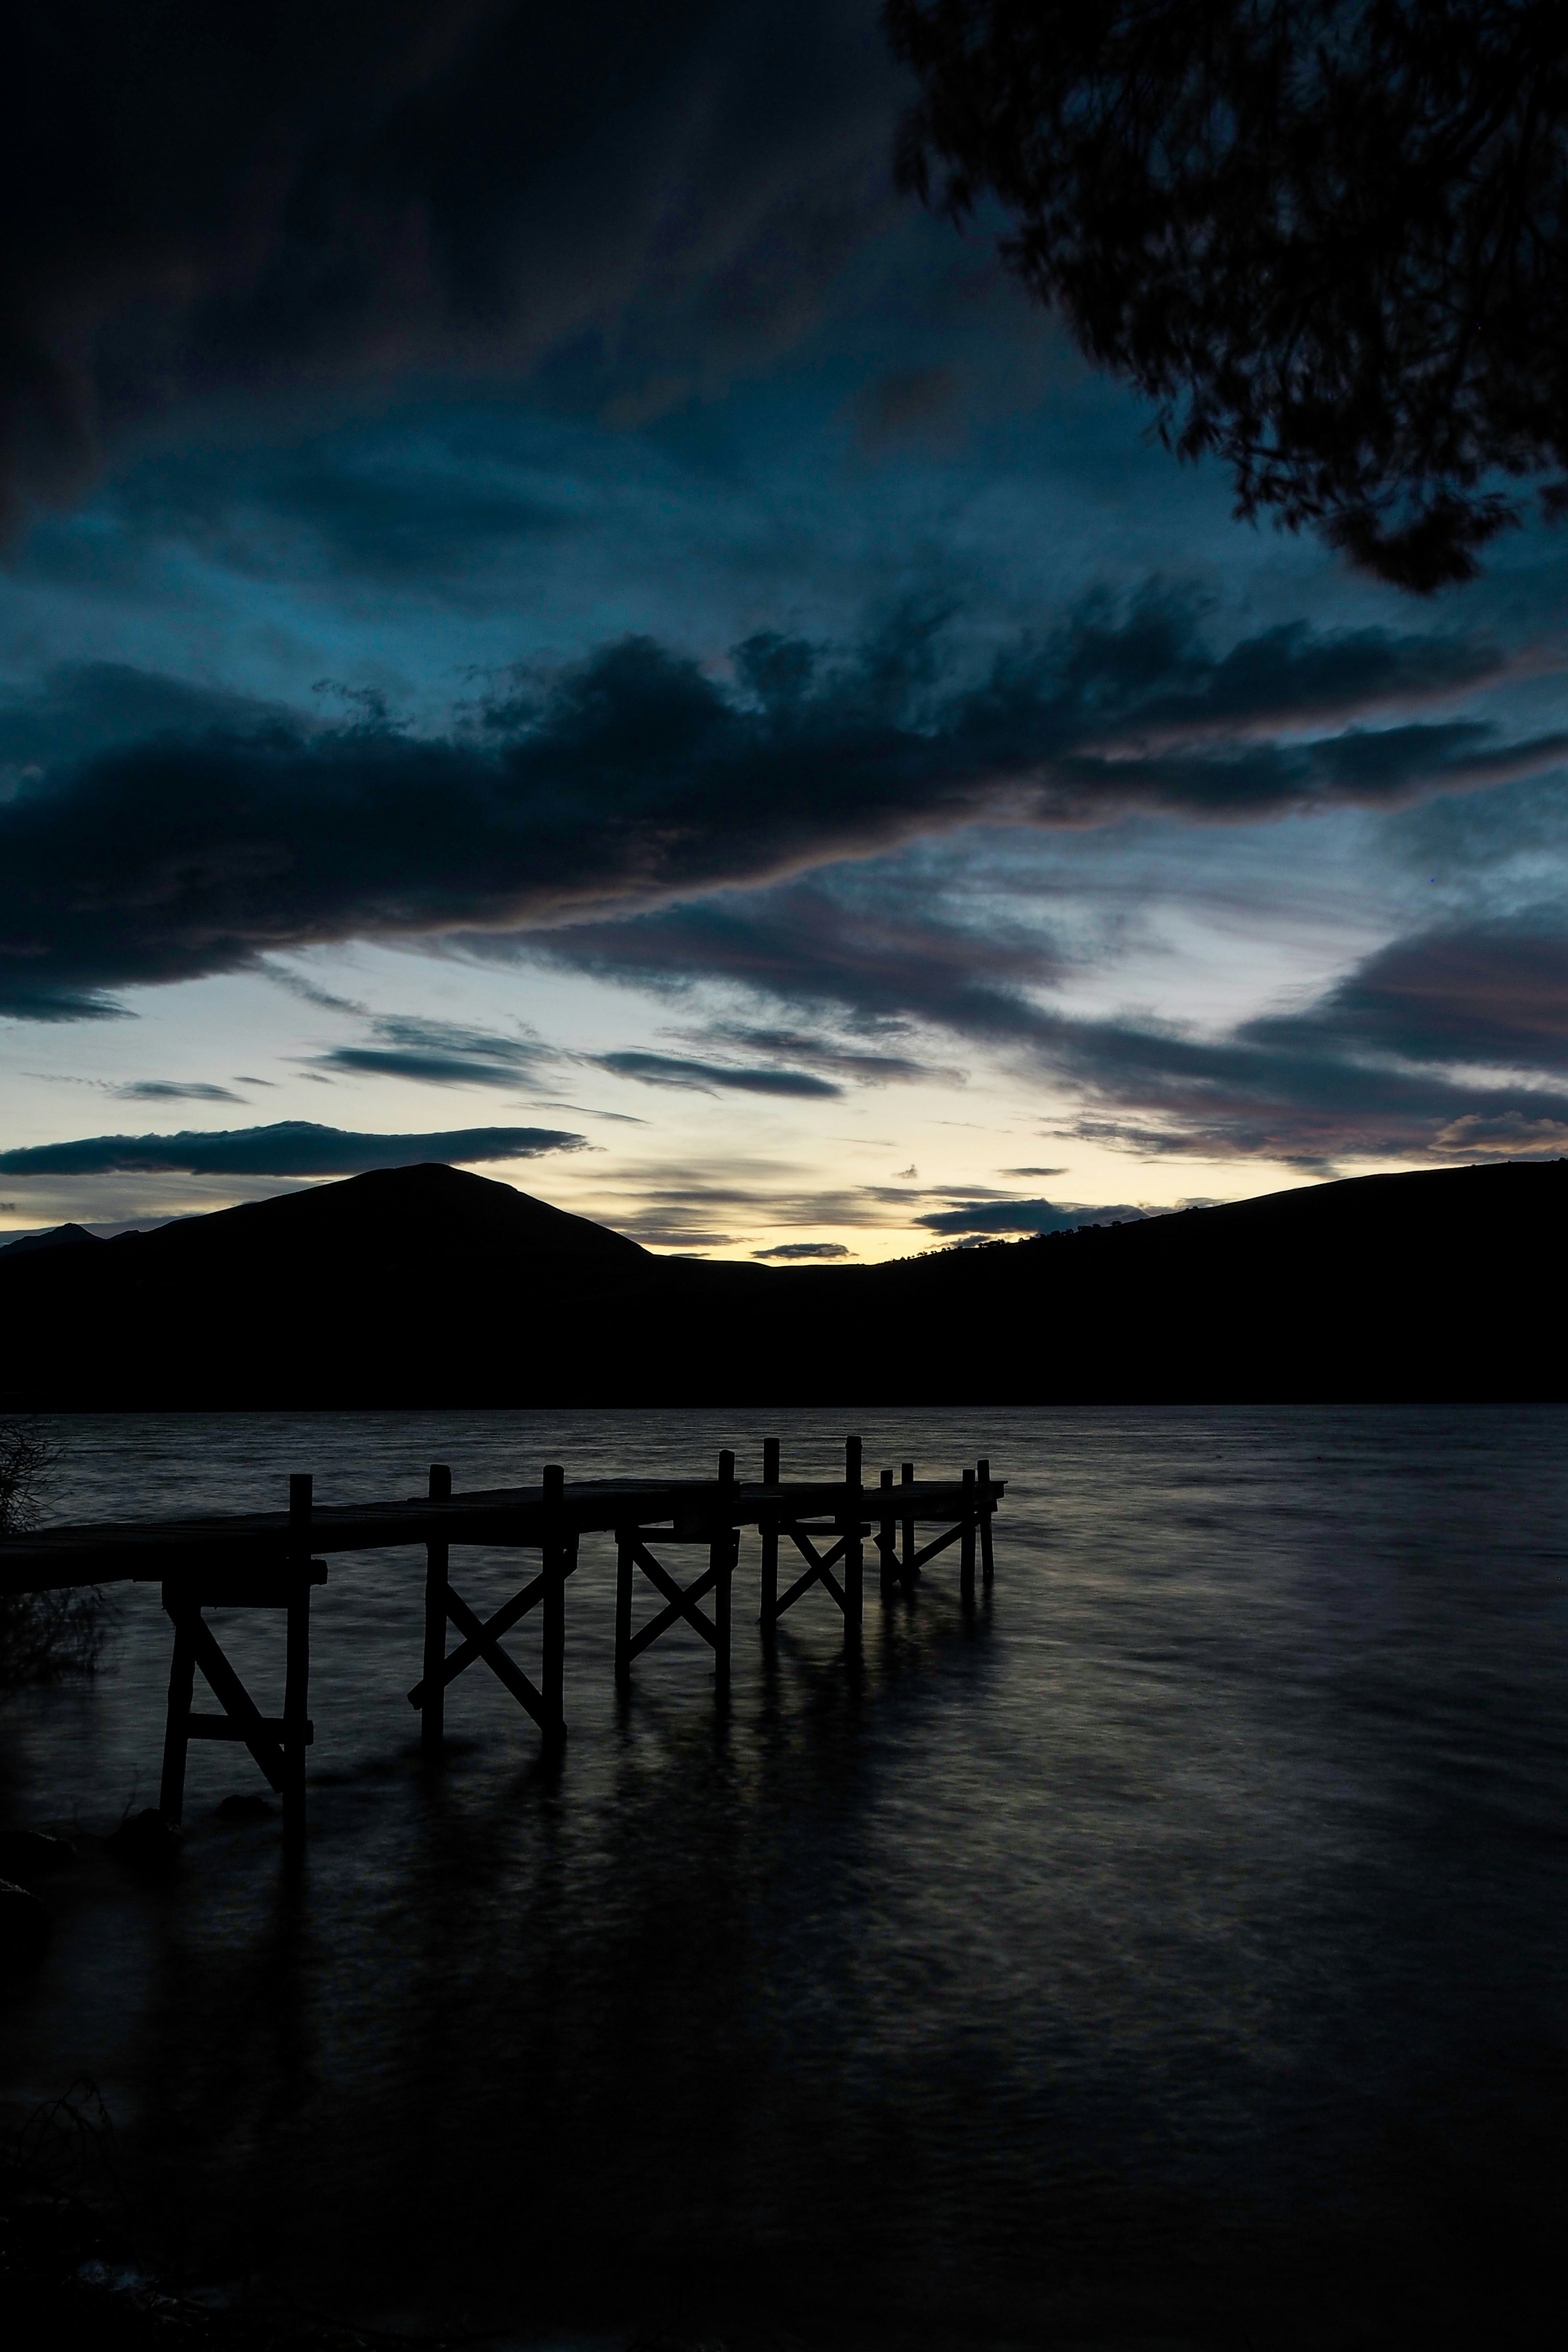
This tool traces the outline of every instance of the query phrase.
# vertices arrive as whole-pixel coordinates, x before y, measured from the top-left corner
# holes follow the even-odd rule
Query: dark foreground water
[[[733,1721],[716,1734],[707,1652],[681,1634],[645,1656],[625,1712],[611,1687],[613,1559],[595,1540],[568,1591],[570,1752],[557,1780],[540,1769],[535,1732],[482,1668],[455,1686],[446,1768],[425,1772],[405,1691],[419,1672],[420,1558],[336,1559],[314,1614],[310,1855],[297,1885],[282,1873],[277,1819],[236,1829],[214,1817],[226,1791],[261,1786],[242,1750],[193,1748],[186,1852],[167,1885],[141,1881],[95,1847],[127,1806],[155,1802],[167,1633],[152,1592],[123,1592],[104,1674],[0,1710],[0,1801],[7,1817],[84,1834],[44,1974],[5,1996],[0,2050],[13,2116],[89,2075],[102,2090],[139,2229],[191,2277],[252,2275],[387,2327],[501,2328],[526,2341],[665,2334],[751,2345],[1532,2343],[1568,2228],[1568,1412],[1492,1409],[861,1412],[868,1475],[910,1455],[933,1474],[985,1452],[1008,1482],[994,1591],[966,1622],[950,1552],[910,1604],[868,1601],[864,1674],[848,1680],[820,1595],[794,1613],[769,1679],[754,1633],[755,1537],[742,1551]],[[841,1415],[679,1413],[88,1417],[60,1422],[59,1517],[280,1502],[288,1469],[313,1469],[320,1498],[419,1491],[432,1458],[468,1483],[710,1465],[726,1443],[752,1471],[769,1430],[784,1433],[786,1475],[840,1459]],[[230,1615],[219,1630],[265,1705],[281,1685],[278,1621]],[[477,1606],[521,1580],[505,1558],[454,1555],[454,1580]]]

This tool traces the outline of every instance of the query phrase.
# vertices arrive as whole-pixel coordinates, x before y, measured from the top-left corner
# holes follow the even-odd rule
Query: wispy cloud
[[[778,1244],[752,1251],[756,1259],[797,1262],[842,1260],[853,1255],[847,1245],[837,1243],[804,1241]]]
[[[180,1081],[142,1080],[115,1086],[110,1090],[120,1099],[154,1101],[186,1099],[237,1103],[245,1099],[222,1085]]]
[[[633,920],[555,933],[545,951],[606,977],[642,978],[667,991],[707,982],[794,1009],[962,1037],[1024,1080],[1034,1079],[1080,1106],[1054,1132],[1154,1158],[1265,1159],[1324,1172],[1354,1159],[1437,1159],[1554,1149],[1568,1106],[1568,929],[1552,910],[1422,931],[1377,950],[1301,1010],[1247,1020],[1219,1036],[1146,1019],[1074,1017],[1051,1000],[1060,971],[1049,941],[1023,942],[934,901],[911,915],[896,876],[883,902],[867,882],[846,890],[834,877],[799,882],[744,900],[733,896]]]
[[[1059,1204],[1040,1199],[1010,1201],[966,1200],[942,1210],[923,1213],[913,1221],[922,1230],[947,1236],[1026,1236],[1076,1230],[1085,1225],[1142,1220],[1148,1212],[1130,1204],[1107,1205]]]
[[[626,1050],[588,1057],[594,1066],[614,1076],[650,1085],[706,1093],[728,1090],[767,1096],[807,1099],[840,1097],[843,1087],[811,1073],[782,1067],[702,1061],[674,1056],[653,1051]]]
[[[384,1016],[373,1019],[369,1033],[376,1042],[368,1045],[341,1045],[304,1058],[312,1067],[348,1076],[386,1076],[440,1086],[477,1086],[513,1090],[536,1084],[541,1067],[562,1060],[559,1052],[532,1038],[498,1034],[416,1017]]]

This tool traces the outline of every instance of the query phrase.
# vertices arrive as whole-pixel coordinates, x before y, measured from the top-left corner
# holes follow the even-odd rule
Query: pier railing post
[[[846,1440],[846,1531],[843,1567],[844,1612],[847,1646],[852,1650],[859,1647],[863,1610],[863,1555],[859,1528],[862,1502],[862,1441],[858,1435]]]
[[[772,1646],[776,1631],[778,1590],[779,1533],[777,1510],[764,1511],[760,1523],[761,1550],[761,1622],[765,1645]],[[774,1436],[763,1440],[763,1484],[774,1488],[781,1484],[780,1441]]]
[[[989,1585],[994,1580],[993,1504],[991,1494],[991,1477],[989,1458],[980,1458],[977,1466],[980,1493],[980,1521],[979,1525],[982,1574],[984,1584]]]
[[[901,1541],[900,1577],[906,1591],[912,1591],[919,1573],[915,1566],[915,1521],[912,1514],[908,1514],[901,1519]],[[900,1465],[900,1483],[906,1490],[912,1488],[914,1482],[914,1464],[907,1462]]]
[[[880,1592],[884,1600],[892,1596],[897,1585],[895,1542],[895,1520],[892,1511],[892,1470],[885,1466],[880,1473],[880,1511],[879,1555]]]
[[[286,1665],[282,1746],[284,1767],[283,1824],[286,1842],[299,1844],[305,1832],[305,1760],[309,1671],[310,1566],[313,1480],[309,1473],[289,1477],[289,1569],[287,1610]]]
[[[972,1602],[974,1595],[976,1503],[975,1493],[975,1475],[973,1466],[963,1470],[963,1482],[964,1489],[961,1542],[961,1597],[966,1602]]]
[[[449,1547],[446,1539],[426,1542],[426,1567],[423,1667],[424,1696],[421,1718],[421,1745],[426,1755],[440,1751],[444,1737],[445,1664]],[[446,1503],[451,1498],[452,1475],[448,1465],[431,1465],[428,1475],[428,1500]]]
[[[714,1576],[713,1604],[715,1636],[715,1696],[720,1713],[729,1710],[731,1696],[731,1589],[737,1541],[733,1527],[734,1454],[726,1449],[719,1456],[720,1510],[710,1530],[710,1568]]]
[[[542,1693],[546,1718],[546,1740],[557,1747],[566,1739],[564,1707],[564,1611],[569,1536],[563,1517],[563,1468],[559,1465],[545,1465],[542,1482],[544,1501]]]

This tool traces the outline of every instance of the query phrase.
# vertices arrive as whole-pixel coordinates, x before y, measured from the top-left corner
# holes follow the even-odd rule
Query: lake
[[[966,1620],[950,1550],[910,1601],[868,1598],[864,1667],[851,1678],[820,1593],[787,1618],[770,1674],[755,1634],[756,1535],[742,1538],[731,1721],[715,1726],[710,1654],[683,1631],[640,1658],[629,1705],[614,1694],[612,1544],[590,1538],[568,1590],[567,1755],[558,1774],[542,1769],[536,1731],[482,1668],[448,1694],[447,1761],[426,1769],[405,1691],[419,1676],[423,1554],[334,1558],[313,1616],[309,1854],[296,1881],[281,1870],[279,1821],[221,1821],[224,1794],[264,1787],[243,1749],[192,1747],[184,1855],[167,1881],[139,1879],[97,1846],[127,1808],[155,1803],[169,1641],[153,1591],[120,1589],[101,1674],[0,1707],[0,1801],[5,1819],[81,1835],[43,1972],[5,1991],[0,2034],[11,2119],[90,2077],[111,2119],[118,2176],[156,2258],[209,2284],[257,2276],[309,2303],[395,2331],[498,2331],[514,2340],[798,2345],[1314,2345],[1519,2340],[1561,2257],[1568,2159],[1568,1409],[1490,1407],[1168,1410],[142,1415],[61,1418],[51,1519],[284,1506],[289,1470],[313,1471],[318,1501],[422,1493],[429,1462],[449,1462],[458,1487],[622,1473],[710,1475],[721,1445],[757,1476],[763,1435],[782,1436],[785,1476],[837,1472],[847,1425],[864,1435],[868,1478],[908,1457],[932,1476],[986,1454],[1005,1480],[994,1584]],[[224,1643],[265,1706],[281,1692],[280,1621],[215,1612]],[[453,1582],[483,1614],[523,1580],[504,1554],[454,1552]]]

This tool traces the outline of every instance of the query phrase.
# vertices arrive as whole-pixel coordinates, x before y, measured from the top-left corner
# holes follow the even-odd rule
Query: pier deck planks
[[[886,1504],[885,1491],[832,1480],[722,1486],[717,1481],[573,1481],[549,1502],[542,1486],[482,1490],[436,1502],[426,1496],[360,1504],[317,1505],[310,1512],[306,1540],[314,1556],[436,1543],[536,1548],[564,1536],[670,1523],[677,1539],[706,1539],[709,1527],[873,1517]],[[17,1593],[122,1581],[166,1581],[184,1575],[281,1573],[297,1557],[301,1529],[286,1512],[190,1517],[46,1528],[0,1544],[0,1593]],[[900,1520],[951,1522],[974,1505],[975,1490],[957,1478],[901,1485],[891,1491]],[[1004,1482],[991,1479],[983,1491],[994,1509],[1005,1492]]]

